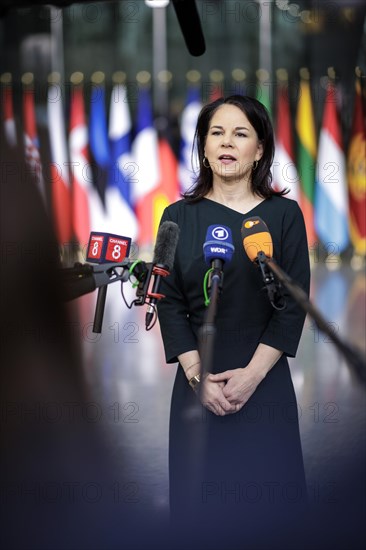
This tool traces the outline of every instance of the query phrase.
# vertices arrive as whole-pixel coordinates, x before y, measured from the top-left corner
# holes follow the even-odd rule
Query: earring
[[[203,159],[202,163],[203,161],[203,166],[207,168],[210,168],[210,164],[206,165],[205,162],[207,160],[205,156],[204,155]]]
[[[256,170],[257,166],[258,166],[258,162],[260,161],[256,160],[253,162],[252,169],[253,171]]]

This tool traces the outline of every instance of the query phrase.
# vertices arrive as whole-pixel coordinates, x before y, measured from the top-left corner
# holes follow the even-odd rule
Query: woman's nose
[[[227,147],[232,147],[231,138],[229,135],[224,135],[223,137],[222,146]]]

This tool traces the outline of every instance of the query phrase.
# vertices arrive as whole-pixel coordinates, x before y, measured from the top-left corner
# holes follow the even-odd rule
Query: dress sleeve
[[[309,296],[310,278],[310,271],[308,247],[303,216],[298,204],[294,201],[289,201],[292,205],[286,211],[284,217],[280,247],[280,254],[276,254],[278,264]],[[282,351],[289,357],[295,357],[300,339],[306,315],[302,308],[297,304],[287,290],[283,287],[283,293],[288,306],[282,311],[274,310],[271,318],[259,341]]]
[[[177,356],[188,351],[197,349],[197,342],[189,321],[189,314],[187,301],[184,295],[182,282],[176,252],[174,266],[170,274],[162,280],[160,290],[166,296],[157,305],[158,315],[165,353],[167,363],[174,363],[178,362]],[[160,225],[165,221],[176,221],[171,216],[167,208],[166,208],[160,221]],[[179,241],[178,243],[177,251],[179,246]]]

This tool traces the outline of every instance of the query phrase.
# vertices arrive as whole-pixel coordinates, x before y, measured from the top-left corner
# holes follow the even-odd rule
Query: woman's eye
[[[246,134],[239,132],[238,131],[237,136],[243,137],[246,137]]]
[[[219,135],[222,133],[219,131],[214,131],[213,130],[212,135]]]

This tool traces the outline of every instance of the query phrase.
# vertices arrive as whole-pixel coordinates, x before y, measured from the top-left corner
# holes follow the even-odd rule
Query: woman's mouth
[[[226,155],[221,155],[219,158],[220,162],[224,164],[229,164],[233,162],[236,162],[236,158],[231,155],[224,154]]]

